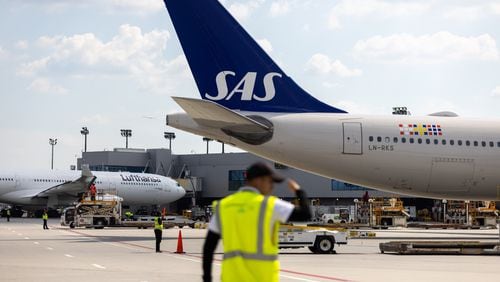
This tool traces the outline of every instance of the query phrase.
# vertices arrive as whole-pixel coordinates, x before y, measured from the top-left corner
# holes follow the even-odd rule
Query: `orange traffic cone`
[[[181,230],[179,230],[178,237],[177,247],[177,251],[174,253],[179,254],[184,254],[185,252],[183,250],[183,243],[182,234]]]

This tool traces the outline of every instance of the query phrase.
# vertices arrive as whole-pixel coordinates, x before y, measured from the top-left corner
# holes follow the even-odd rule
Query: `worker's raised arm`
[[[209,230],[206,237],[203,248],[203,281],[206,282],[211,282],[212,280],[212,274],[211,276],[212,268],[213,256],[216,248],[220,239],[220,235],[210,230]]]
[[[307,221],[311,220],[312,216],[306,192],[300,188],[300,186],[293,180],[288,180],[288,185],[289,189],[293,191],[298,199],[299,203],[299,206],[294,208],[288,220],[289,221]]]

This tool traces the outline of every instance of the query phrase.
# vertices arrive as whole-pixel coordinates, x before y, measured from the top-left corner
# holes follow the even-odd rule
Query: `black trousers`
[[[43,229],[49,229],[47,224],[47,220],[45,218],[43,221]]]
[[[156,241],[156,252],[159,252],[160,250],[160,244],[162,240],[162,230],[156,229],[154,230]]]
[[[10,222],[10,215],[8,215],[7,218],[7,222]]]

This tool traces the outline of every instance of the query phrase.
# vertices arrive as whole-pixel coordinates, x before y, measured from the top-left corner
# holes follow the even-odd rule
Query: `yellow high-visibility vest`
[[[224,253],[221,278],[222,281],[260,282],[264,281],[269,282],[279,281],[278,241],[279,221],[272,226],[272,216],[276,199],[274,196],[265,196],[250,190],[240,190],[240,191],[221,200],[214,203],[215,211],[224,248]]]
[[[48,220],[48,214],[46,213],[45,212],[42,216],[42,217],[44,220]]]
[[[154,229],[157,230],[163,230],[163,223],[160,224],[159,221],[160,218],[159,217],[155,217],[154,222],[155,224]]]

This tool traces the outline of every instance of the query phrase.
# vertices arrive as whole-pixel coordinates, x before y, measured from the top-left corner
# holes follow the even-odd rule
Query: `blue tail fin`
[[[267,54],[238,23],[217,0],[164,0],[194,77],[202,98],[214,101],[230,109],[246,111],[271,112],[322,112],[345,113],[345,111],[332,107],[316,99],[301,88],[279,68]]]

